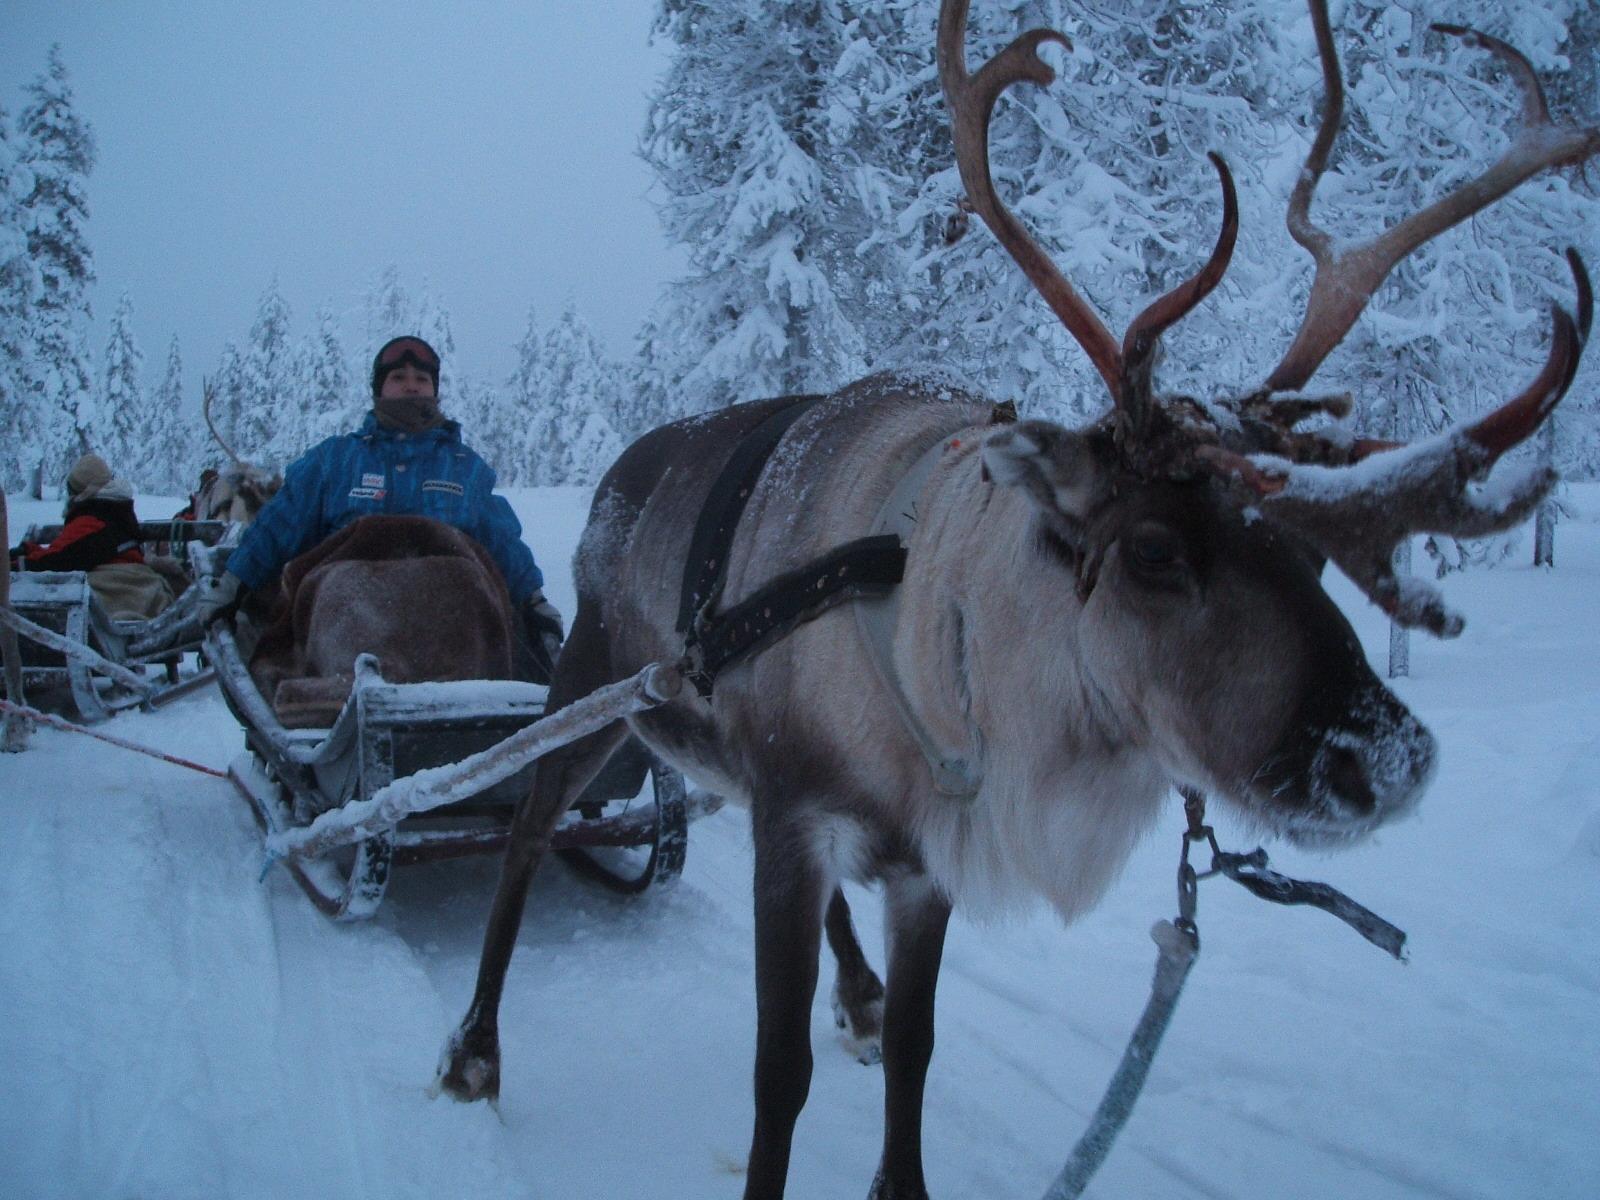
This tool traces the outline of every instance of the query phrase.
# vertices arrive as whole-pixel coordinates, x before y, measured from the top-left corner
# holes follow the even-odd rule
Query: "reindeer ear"
[[[1101,489],[1104,473],[1085,435],[1050,422],[1030,420],[996,430],[983,441],[982,462],[991,479],[999,485],[1021,488],[1048,514],[1061,516],[1075,523],[1084,518]]]

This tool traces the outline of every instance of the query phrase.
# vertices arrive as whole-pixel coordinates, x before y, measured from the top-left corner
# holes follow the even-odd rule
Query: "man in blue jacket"
[[[206,622],[235,607],[244,589],[259,589],[276,577],[286,563],[363,516],[382,514],[421,515],[461,529],[482,545],[499,567],[523,624],[536,675],[547,680],[563,635],[560,613],[543,597],[543,576],[521,534],[521,525],[505,498],[495,495],[493,470],[461,440],[459,424],[443,417],[437,394],[440,362],[435,350],[419,337],[405,336],[390,340],[375,355],[372,371],[373,408],[358,431],[328,438],[287,467],[283,487],[261,511],[230,556],[225,574],[202,582],[200,613]]]

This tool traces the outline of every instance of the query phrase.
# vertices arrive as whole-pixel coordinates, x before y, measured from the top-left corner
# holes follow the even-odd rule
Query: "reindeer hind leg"
[[[827,940],[836,960],[837,971],[831,998],[833,1014],[848,1049],[864,1066],[881,1062],[881,1041],[885,988],[868,961],[857,937],[848,903],[841,889],[835,887],[824,918]]]

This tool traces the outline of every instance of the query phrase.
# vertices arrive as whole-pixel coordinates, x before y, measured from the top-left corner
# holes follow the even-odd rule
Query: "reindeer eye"
[[[1171,531],[1161,528],[1141,528],[1133,531],[1124,541],[1132,565],[1148,573],[1161,574],[1176,570],[1182,563],[1182,548],[1178,538]]]

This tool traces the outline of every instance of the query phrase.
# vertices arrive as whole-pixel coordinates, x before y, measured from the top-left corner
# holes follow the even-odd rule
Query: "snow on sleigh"
[[[280,859],[320,911],[338,920],[364,920],[379,908],[393,867],[504,849],[538,754],[668,698],[680,684],[672,671],[645,671],[545,717],[546,686],[517,678],[515,616],[493,563],[469,537],[422,517],[366,517],[289,564],[274,614],[237,614],[208,628],[205,643],[226,702],[244,728],[247,751],[230,763],[229,774],[254,811],[272,859]],[[579,870],[622,892],[638,892],[676,877],[684,864],[689,821],[716,801],[688,795],[682,777],[629,738],[554,832],[551,843]]]
[[[84,721],[102,721],[124,708],[164,703],[209,682],[211,674],[200,652],[203,633],[195,612],[198,599],[190,557],[223,540],[229,527],[223,522],[140,522],[140,539],[152,568],[147,581],[161,580],[176,598],[154,616],[135,618],[116,615],[106,603],[104,575],[128,568],[102,567],[94,571],[12,572],[9,577],[9,611],[0,615],[19,633],[23,689],[68,698]],[[60,525],[31,527],[25,536],[28,541],[48,543],[60,532]]]

